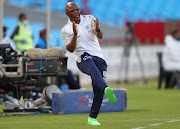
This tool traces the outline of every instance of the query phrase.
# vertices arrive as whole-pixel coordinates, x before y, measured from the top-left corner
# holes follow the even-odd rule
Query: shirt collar
[[[80,21],[79,25],[83,23],[85,18],[83,17],[85,16],[80,15]],[[71,25],[72,23],[68,17],[68,21]]]

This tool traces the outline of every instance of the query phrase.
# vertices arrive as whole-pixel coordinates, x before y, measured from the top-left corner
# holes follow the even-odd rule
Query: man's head
[[[3,26],[3,38],[6,37],[7,33],[7,28],[4,24]]]
[[[46,33],[47,35],[46,31],[47,33],[46,28],[42,28],[44,29],[41,29],[39,35],[42,39],[46,40]]]
[[[180,36],[180,31],[177,29],[176,29],[172,31],[172,36],[175,38],[179,38]]]
[[[79,23],[80,21],[80,9],[78,5],[72,2],[68,2],[70,3],[67,3],[66,8],[65,6],[66,14],[70,19],[70,21],[74,21],[75,23]]]
[[[24,13],[20,13],[18,17],[19,17],[19,21],[25,24],[28,24],[28,18],[26,14]]]

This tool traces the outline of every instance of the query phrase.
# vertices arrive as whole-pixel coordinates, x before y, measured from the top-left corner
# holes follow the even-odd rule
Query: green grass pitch
[[[128,91],[128,112],[124,112],[100,113],[97,119],[101,124],[101,126],[87,126],[87,122],[88,114],[83,114],[61,115],[44,114],[38,115],[30,115],[12,116],[8,116],[0,115],[0,129],[180,129],[180,90],[170,89],[172,90],[157,90],[157,81],[149,81],[148,84],[130,84],[126,85],[122,84],[116,85],[118,84],[109,84],[110,87],[117,88],[126,88]],[[0,104],[0,113],[2,110],[3,106]]]

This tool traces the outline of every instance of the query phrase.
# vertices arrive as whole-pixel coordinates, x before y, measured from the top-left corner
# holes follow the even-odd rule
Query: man
[[[36,48],[46,49],[47,48],[46,37],[46,31],[47,33],[46,28],[44,28],[40,30],[39,35],[40,37],[38,42],[36,46]]]
[[[179,30],[175,30],[173,31],[172,32],[170,36],[170,34],[166,35],[165,40],[165,47],[163,51],[162,62],[163,60],[163,68],[167,71],[179,71],[180,73],[180,51],[179,53],[180,49],[180,42],[176,39],[180,37],[180,32]]]
[[[125,70],[125,83],[128,83],[128,78],[129,66],[129,62],[130,50],[132,45],[134,41],[134,31],[133,24],[129,22],[127,22],[127,29],[125,35],[125,40],[123,53],[123,57],[121,61],[121,66],[124,66]],[[124,68],[120,68],[120,70],[122,69]]]
[[[176,29],[177,30],[173,30],[171,34],[166,35],[165,40],[165,45],[162,56],[162,63],[163,67],[166,72],[166,87],[164,88],[172,88],[176,83],[178,87],[179,85],[180,87],[180,79],[179,81],[180,75],[180,52],[179,54],[180,48],[180,41],[176,40],[180,37],[180,31]]]
[[[77,63],[78,68],[84,73],[90,75],[91,79],[92,79],[92,83],[94,94],[94,96],[93,103],[91,108],[90,115],[88,118],[88,125],[100,125],[100,124],[96,119],[100,109],[104,94],[104,92],[106,96],[110,101],[111,103],[115,103],[117,100],[111,88],[107,86],[107,85],[104,79],[106,74],[107,68],[106,62],[104,61],[103,56],[98,40],[98,37],[100,40],[103,36],[103,33],[99,25],[98,19],[91,15],[80,15],[80,10],[77,4],[76,4],[72,2],[68,2],[65,8],[66,10],[66,14],[69,18],[67,24],[62,28],[61,33],[63,39],[67,49],[69,52],[74,53]]]
[[[16,45],[16,49],[20,51],[26,51],[32,48],[33,48],[33,41],[34,43],[32,33],[29,23],[27,15],[25,13],[21,13],[20,15],[19,13],[19,21],[18,25],[15,29],[12,35],[11,34],[11,39],[13,39],[15,41]]]

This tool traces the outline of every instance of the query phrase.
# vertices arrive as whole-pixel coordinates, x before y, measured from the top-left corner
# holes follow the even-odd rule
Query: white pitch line
[[[136,128],[131,128],[134,129],[143,129],[147,127],[138,127]]]
[[[164,124],[165,123],[158,123],[149,125],[147,126],[156,126]]]
[[[149,121],[153,121],[164,120],[169,120],[166,122],[175,122],[180,121],[180,119],[146,119],[146,121],[149,120]],[[149,125],[147,126],[158,126],[166,123],[158,123]],[[143,129],[147,127],[137,127],[135,128],[131,128],[134,129]],[[137,119],[130,119],[131,121],[135,121]],[[145,119],[144,118],[144,120],[145,120]]]
[[[169,121],[166,122],[175,122],[180,121],[179,119],[173,119]]]

